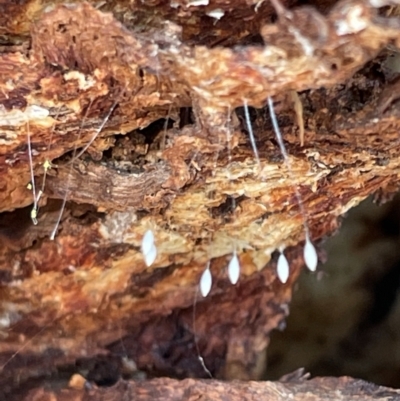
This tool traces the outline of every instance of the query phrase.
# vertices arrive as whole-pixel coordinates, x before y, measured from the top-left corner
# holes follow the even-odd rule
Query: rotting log
[[[301,246],[305,216],[314,242],[336,231],[339,216],[374,192],[385,198],[398,189],[400,162],[399,133],[400,116],[389,80],[381,68],[389,46],[399,46],[400,20],[374,8],[387,4],[379,1],[341,1],[323,14],[311,7],[284,9],[275,1],[279,21],[272,23],[273,9],[269,3],[251,8],[245,1],[211,2],[205,7],[192,6],[187,2],[176,1],[172,7],[161,2],[151,6],[120,4],[107,13],[86,3],[52,6],[30,2],[13,11],[16,15],[2,24],[5,44],[0,53],[0,166],[1,170],[0,217],[1,298],[0,387],[9,394],[21,383],[100,356],[128,355],[140,369],[151,375],[203,377],[207,374],[198,359],[200,352],[214,377],[250,379],[258,378],[271,330],[284,327],[293,285],[303,266]],[[291,162],[291,172],[284,165],[264,104],[268,96],[273,96]],[[260,156],[259,165],[251,150],[239,107],[246,102],[255,108],[252,120]],[[36,191],[44,185],[36,226],[31,224],[32,191],[27,188],[30,178],[28,139],[31,144]],[[141,237],[149,227],[155,233],[158,258],[148,269],[140,252]],[[289,95],[291,91],[301,91],[305,126],[305,147],[299,147],[295,111]],[[292,269],[288,283],[282,286],[276,278],[274,251],[284,247]],[[225,268],[234,249],[238,254],[243,271],[238,286],[228,285]],[[201,300],[197,290],[199,277],[210,259],[214,281],[211,296]],[[68,202],[54,240],[50,239],[65,198]],[[227,14],[217,23],[206,14],[219,7]],[[250,22],[232,33],[231,22],[246,17]],[[70,154],[90,144],[88,151],[72,163]],[[301,215],[294,188],[299,187],[306,216]],[[183,109],[191,107],[193,116],[185,121]],[[44,180],[44,162],[54,164]]]

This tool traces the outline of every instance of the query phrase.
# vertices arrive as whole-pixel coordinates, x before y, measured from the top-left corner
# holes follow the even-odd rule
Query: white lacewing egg
[[[153,246],[154,248],[154,235],[152,231],[153,230],[147,230],[144,235],[142,239],[141,250],[142,250],[142,254],[146,257],[146,256],[151,250]]]
[[[217,20],[220,20],[224,15],[224,11],[221,9],[216,9],[205,13],[209,16]]]
[[[240,264],[236,252],[234,252],[228,266],[228,276],[230,281],[232,285],[234,285],[238,282],[240,275]]]
[[[147,266],[148,267],[149,267],[153,264],[156,259],[157,255],[157,251],[156,247],[153,242],[153,244],[149,250],[145,255],[144,253],[144,259]]]
[[[277,275],[280,281],[284,284],[287,282],[289,275],[289,264],[287,260],[287,259],[283,253],[282,252],[279,256],[277,264]]]
[[[204,271],[201,276],[200,283],[200,291],[202,296],[205,297],[210,293],[212,285],[212,277],[211,272],[208,265],[206,269]]]
[[[318,262],[318,258],[316,250],[314,246],[311,242],[309,238],[306,238],[304,249],[304,253],[303,254],[305,263],[309,270],[313,272],[316,270]]]

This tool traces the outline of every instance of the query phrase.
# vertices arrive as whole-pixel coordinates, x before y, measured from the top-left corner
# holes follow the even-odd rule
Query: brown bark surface
[[[174,2],[110,2],[96,9],[91,3],[61,4],[3,2],[0,23],[4,44],[0,49],[0,211],[0,295],[0,387],[8,394],[27,380],[67,370],[77,362],[90,365],[101,355],[112,365],[112,358],[127,354],[142,372],[179,377],[203,377],[207,375],[198,357],[203,355],[207,368],[218,378],[258,379],[271,330],[284,327],[293,285],[303,265],[301,244],[304,238],[305,217],[314,243],[335,232],[339,217],[373,192],[385,196],[397,190],[400,161],[397,85],[385,72],[382,61],[399,40],[400,20],[383,9],[384,1],[347,1],[300,8],[288,3],[251,2],[210,0],[205,7],[179,0]],[[273,96],[291,162],[291,172],[284,165],[265,106],[268,96]],[[141,239],[148,228],[154,232],[159,257],[150,268],[145,266],[140,250]],[[289,282],[283,286],[276,278],[274,250],[284,247],[292,268]],[[240,108],[247,103],[252,107],[252,121],[260,156],[260,164],[254,159]],[[30,220],[33,196],[27,185],[31,180],[28,140],[31,144],[36,192],[43,188],[36,226]],[[305,127],[305,145],[300,148],[295,107],[289,94],[300,91]],[[197,289],[200,276],[209,260],[214,280],[210,297],[201,300]],[[226,266],[235,249],[243,269],[238,286],[229,285],[226,274]],[[64,200],[68,201],[54,238],[50,240]],[[298,186],[306,216],[301,213],[294,191]],[[208,15],[217,9],[225,15],[218,21]],[[53,168],[45,173],[44,164],[51,161]]]

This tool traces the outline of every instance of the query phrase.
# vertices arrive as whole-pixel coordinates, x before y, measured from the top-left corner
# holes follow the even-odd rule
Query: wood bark
[[[203,355],[207,368],[218,378],[257,379],[272,329],[283,328],[293,286],[303,266],[304,219],[316,244],[338,228],[338,218],[373,192],[383,199],[398,190],[400,160],[396,83],[385,73],[382,60],[399,44],[400,20],[387,14],[384,1],[343,1],[317,7],[295,7],[293,2],[254,3],[209,1],[205,7],[178,0],[174,2],[111,3],[97,9],[89,3],[51,5],[32,1],[20,6],[4,1],[0,21],[4,42],[0,55],[0,171],[1,175],[0,210],[1,310],[0,385],[8,395],[30,378],[52,374],[81,360],[128,355],[140,369],[151,375],[169,375],[182,378],[207,376],[198,356]],[[269,96],[273,97],[290,158],[290,169],[285,167],[265,105]],[[155,263],[146,268],[140,250],[141,239],[148,228],[154,232],[158,253]],[[291,267],[289,283],[282,285],[275,275],[276,250],[285,248]],[[297,117],[290,95],[294,91],[300,92],[305,128],[305,147],[299,147]],[[250,105],[260,159],[259,164],[253,155],[241,106]],[[227,283],[226,266],[234,250],[238,254],[242,270],[238,286]],[[214,281],[210,297],[200,299],[198,280],[209,260]],[[32,200],[30,158],[32,163],[36,195],[43,188],[36,226],[31,223]],[[217,9],[225,15],[216,21],[208,15]],[[296,187],[302,197],[303,213],[296,197]],[[54,167],[48,172],[44,167],[49,161]],[[64,199],[69,202],[61,215]],[[55,230],[59,215],[62,224]]]

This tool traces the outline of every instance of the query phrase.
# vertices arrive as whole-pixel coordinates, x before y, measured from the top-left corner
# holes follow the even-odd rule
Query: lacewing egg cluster
[[[303,251],[303,256],[305,264],[311,272],[315,272],[318,264],[318,256],[315,248],[307,234],[305,244]],[[282,249],[277,262],[277,275],[280,281],[284,284],[286,283],[289,277],[290,269],[288,261]]]
[[[210,293],[212,285],[212,275],[210,269],[210,265],[209,261],[206,268],[203,272],[201,276],[199,286],[201,295],[205,298]],[[234,285],[238,282],[240,275],[240,265],[238,257],[236,252],[234,252],[232,257],[228,265],[228,277],[231,284]]]
[[[153,230],[147,230],[142,239],[141,249],[143,257],[147,267],[150,267],[154,262],[157,256],[157,250],[154,241],[154,235],[152,231]]]

